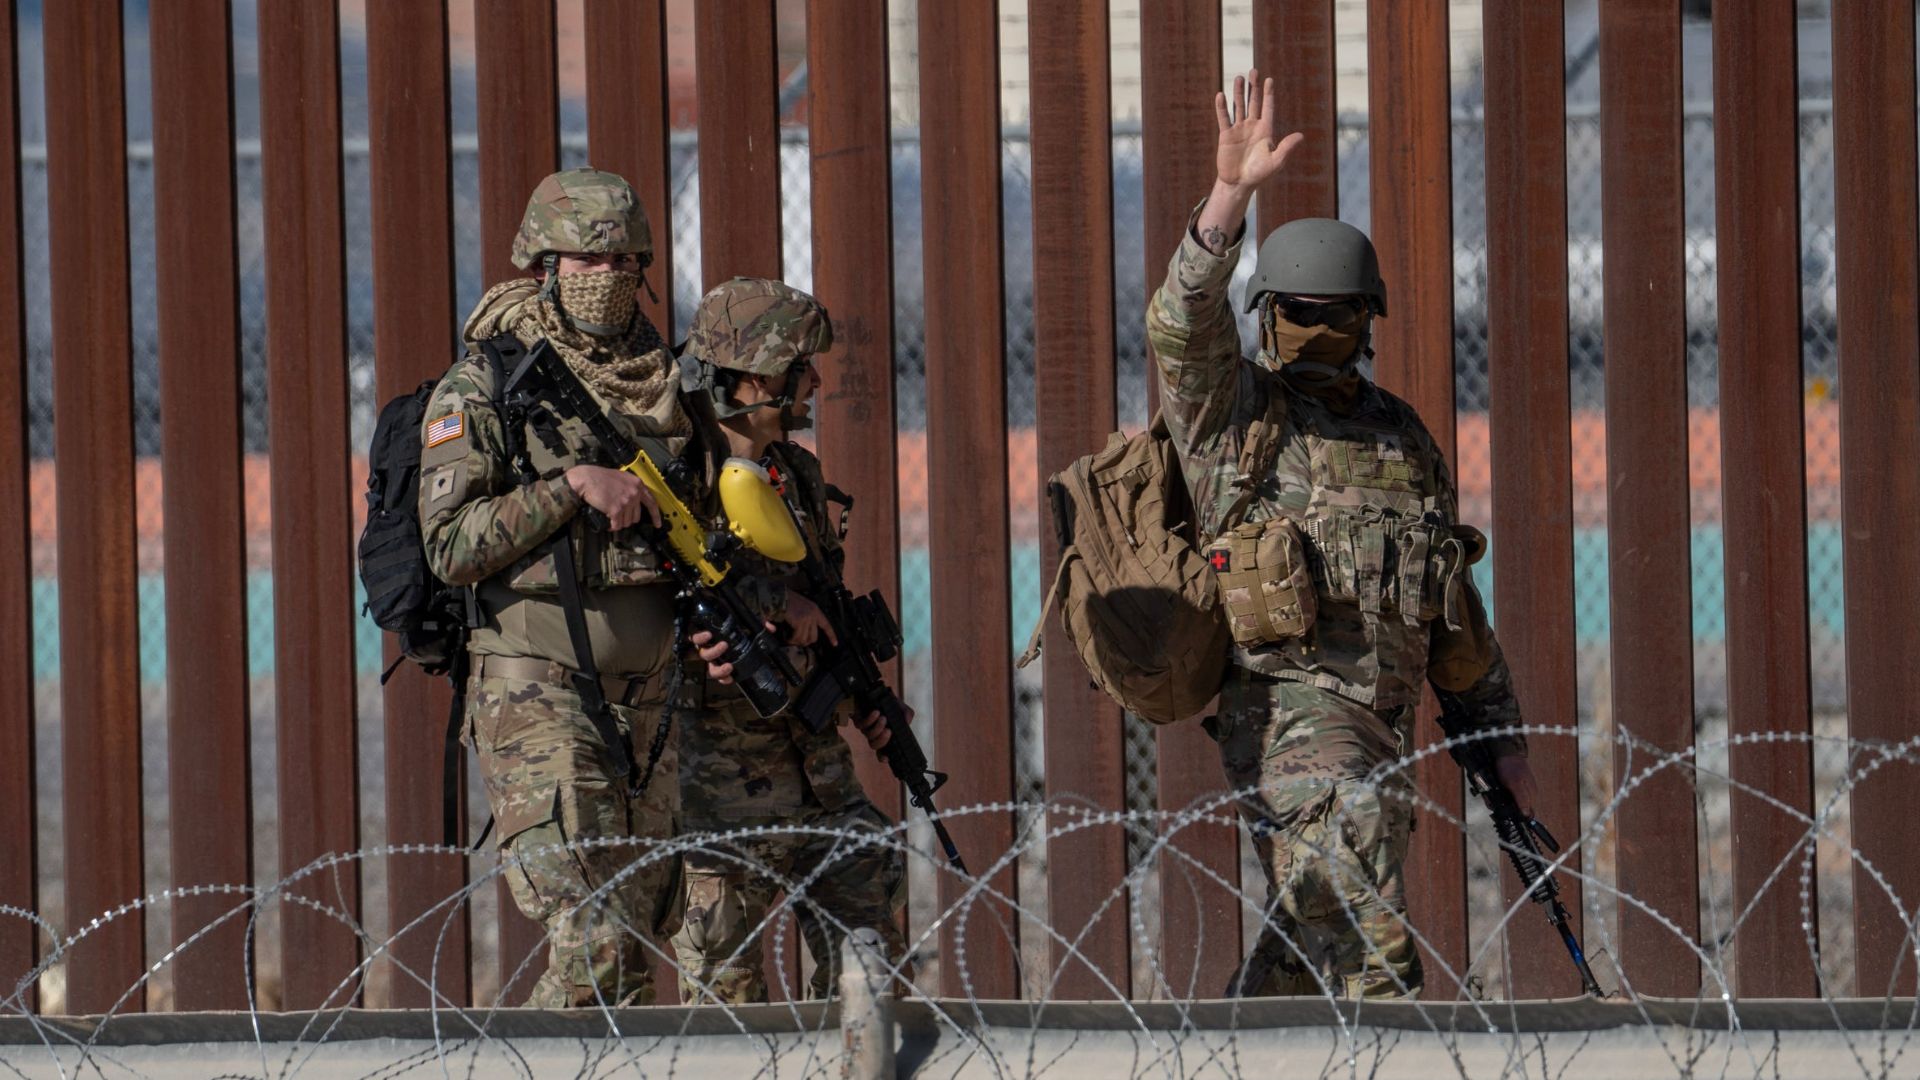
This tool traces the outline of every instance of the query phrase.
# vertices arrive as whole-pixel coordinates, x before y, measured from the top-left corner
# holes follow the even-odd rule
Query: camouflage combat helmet
[[[1246,310],[1253,311],[1264,295],[1275,294],[1318,296],[1364,295],[1371,313],[1383,317],[1387,314],[1385,282],[1381,278],[1375,249],[1363,231],[1341,221],[1321,217],[1294,220],[1277,228],[1260,247],[1254,273],[1248,286]]]
[[[783,374],[801,356],[826,351],[834,337],[826,309],[811,295],[775,280],[736,277],[713,288],[702,299],[694,314],[685,352],[705,364],[746,373],[773,376]]]
[[[531,269],[550,253],[614,254],[638,253],[643,267],[651,263],[651,235],[646,215],[628,181],[615,174],[586,167],[549,174],[533,191],[513,245],[512,262],[521,269]]]

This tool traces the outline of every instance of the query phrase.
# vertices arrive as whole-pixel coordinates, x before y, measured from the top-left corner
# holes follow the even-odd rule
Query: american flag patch
[[[453,413],[434,421],[426,427],[425,440],[425,447],[430,448],[461,437],[464,433],[463,413]]]

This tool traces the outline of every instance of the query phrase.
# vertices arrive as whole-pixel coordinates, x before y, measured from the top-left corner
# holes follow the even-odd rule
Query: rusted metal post
[[[775,6],[773,0],[731,0],[695,6],[696,77],[698,82],[702,263],[702,282],[707,288],[736,275],[778,278],[782,275],[777,65],[775,46]]]
[[[70,933],[144,894],[134,472],[122,16],[115,3],[50,4],[43,13],[47,118],[48,223],[53,325],[63,328],[53,341],[63,759],[66,930]],[[139,982],[143,969],[142,913],[134,910],[97,929],[66,958],[66,1010],[71,1013],[104,1012]],[[145,994],[136,988],[121,1010],[143,1008]]]
[[[1049,476],[1101,447],[1117,424],[1115,393],[1115,340],[1109,19],[1106,0],[1046,0],[1029,8],[1035,351],[1040,360],[1035,380],[1038,488],[1043,492]],[[1126,831],[1120,827],[1074,828],[1078,815],[1055,815],[1048,850],[1048,921],[1078,952],[1072,957],[1057,942],[1052,949],[1049,997],[1067,999],[1125,998],[1131,982],[1126,900],[1111,901],[1127,873]],[[1125,810],[1125,731],[1119,706],[1094,688],[1055,620],[1042,656],[1048,800],[1105,811]],[[1061,552],[1042,499],[1040,531],[1042,587],[1053,581]]]
[[[483,283],[488,286],[528,274],[511,264],[512,244],[532,191],[559,163],[558,89],[555,79],[555,14],[551,0],[479,0],[475,8]],[[518,988],[509,984],[522,959],[541,948],[545,930],[520,912],[503,877],[496,883],[499,917],[499,963],[503,997]]]
[[[33,910],[40,853],[35,837],[33,702],[33,505],[27,481],[33,460],[27,441],[27,329],[19,203],[19,99],[17,95],[17,11],[10,0],[0,11],[0,822],[0,892],[0,903]],[[38,931],[22,918],[0,923],[0,970],[33,970]],[[30,987],[21,1003],[32,1010],[39,995]]]
[[[633,185],[647,213],[653,234],[654,258],[646,274],[653,291],[641,297],[641,307],[666,339],[672,340],[673,259],[665,8],[664,0],[583,0],[585,22],[589,147],[595,166],[621,174]]]
[[[885,0],[810,0],[808,11],[808,108],[812,181],[814,293],[832,313],[835,346],[819,360],[825,383],[816,402],[819,450],[826,475],[857,499],[849,521],[847,580],[856,595],[878,588],[899,613],[898,459],[893,361],[894,353],[891,175],[887,18]],[[897,821],[904,814],[900,785],[882,760],[855,739],[854,758],[862,786],[877,807]],[[888,676],[901,693],[899,663],[888,664]]]
[[[1255,67],[1275,80],[1275,131],[1281,135],[1298,130],[1307,137],[1290,155],[1285,169],[1260,187],[1256,200],[1257,238],[1262,240],[1283,222],[1303,217],[1336,217],[1338,204],[1338,134],[1335,92],[1335,44],[1332,0],[1279,0],[1253,6]]]
[[[373,273],[381,288],[375,315],[376,385],[381,402],[414,389],[421,380],[438,377],[455,355],[447,31],[445,8],[431,4],[373,4],[367,10],[368,77]],[[388,859],[388,912],[394,933],[425,915],[425,920],[394,942],[387,1005],[411,1007],[468,1001],[467,908],[431,910],[462,888],[465,868],[460,857],[411,854]],[[440,844],[442,838],[444,732],[450,705],[450,687],[411,664],[401,664],[385,688],[385,772],[388,843]],[[387,662],[397,658],[397,642],[388,634]]]
[[[1851,791],[1853,841],[1860,854],[1853,871],[1857,994],[1868,997],[1914,993],[1915,960],[1908,924],[1920,886],[1920,852],[1911,841],[1912,792],[1917,778],[1912,747],[1915,703],[1920,697],[1920,624],[1911,606],[1912,584],[1920,575],[1920,399],[1920,256],[1916,253],[1915,14],[1912,5],[1843,3],[1833,5],[1835,187],[1840,337],[1840,410],[1849,737],[1858,743],[1908,744],[1903,757],[1883,765]],[[1858,768],[1879,763],[1871,752]]]
[[[1660,754],[1688,752],[1694,744],[1690,524],[1687,447],[1684,195],[1681,120],[1680,8],[1677,0],[1605,0],[1600,7],[1601,116],[1606,360],[1609,571],[1612,638],[1612,703],[1615,728],[1644,741],[1616,758],[1616,786],[1641,777],[1618,813],[1619,863],[1632,873],[1622,887],[1693,936],[1699,925],[1694,787],[1685,765],[1648,773]],[[1620,967],[1632,993],[1689,997],[1699,988],[1698,963],[1689,948],[1635,904],[1620,902]]]
[[[1713,12],[1717,248],[1730,256],[1717,261],[1721,464],[1724,549],[1729,733],[1737,737],[1772,732],[1811,735],[1802,371],[1795,343],[1800,340],[1799,155],[1782,151],[1799,145],[1795,14],[1788,4],[1735,4]],[[1778,801],[1775,806],[1735,788],[1732,798],[1734,909],[1744,916],[1735,943],[1737,991],[1751,997],[1814,997],[1819,989],[1808,940],[1818,941],[1817,919],[1803,928],[1795,873],[1772,878],[1775,868],[1796,859],[1804,825],[1779,807],[1812,813],[1812,746],[1803,742],[1765,742],[1731,749],[1733,781]]]
[[[1495,556],[1491,571],[1504,633],[1500,637],[1526,723],[1573,727],[1578,721],[1574,626],[1571,409],[1569,400],[1564,22],[1560,0],[1492,0],[1485,11],[1486,149],[1489,353],[1488,358]],[[1561,945],[1545,920],[1525,911],[1505,929],[1516,998],[1575,992]],[[1572,740],[1539,738],[1530,760],[1542,792],[1538,814],[1558,836],[1576,834],[1580,825],[1576,744]],[[1559,874],[1563,900],[1578,923],[1582,910],[1575,872]],[[1519,896],[1519,883],[1501,863],[1508,902]],[[1570,872],[1580,869],[1577,853],[1569,859]]]
[[[166,593],[168,781],[172,878],[175,887],[252,882],[245,528],[238,295],[229,50],[230,14],[228,0],[188,0],[155,7],[149,17],[152,64],[153,124],[156,252],[164,272],[157,278],[161,396]],[[245,1008],[249,1000],[241,966],[248,919],[232,916],[173,961],[175,1009]],[[178,897],[172,905],[172,939],[177,947],[235,908],[234,896]]]
[[[359,848],[352,505],[339,80],[338,12],[334,0],[262,0],[259,6],[259,54],[275,58],[261,69],[262,166],[270,427],[282,444],[301,448],[274,470],[271,497],[274,567],[275,688],[280,876],[288,875],[329,852],[349,852]],[[283,1009],[309,1009],[342,1002],[334,990],[358,962],[358,942],[350,928],[307,906],[281,901],[280,958]],[[358,866],[350,861],[297,890],[358,917],[361,902]]]
[[[0,10],[0,903],[27,910],[35,909],[38,854],[36,835],[33,638],[29,420],[24,291],[16,48],[17,28],[14,4]],[[23,919],[0,920],[0,972],[24,974],[36,964],[38,930]],[[37,991],[28,987],[21,1003],[28,1010],[37,1007]]]
[[[944,807],[1008,801],[1013,791],[1010,612],[999,76],[996,2],[953,4],[933,0],[919,5],[920,85],[942,89],[925,100],[921,117],[923,239],[932,257],[925,264],[926,397],[932,403],[927,420],[933,654],[966,661],[934,664],[934,764],[953,775],[942,796]],[[953,911],[942,938],[941,977],[946,994],[993,998],[1017,997],[1015,946],[1003,928],[1016,925],[1009,911],[942,867],[939,876],[940,908]],[[978,813],[948,820],[954,839],[976,874],[1014,845],[1011,815]],[[991,888],[1013,897],[1015,877],[1009,869],[992,877]]]

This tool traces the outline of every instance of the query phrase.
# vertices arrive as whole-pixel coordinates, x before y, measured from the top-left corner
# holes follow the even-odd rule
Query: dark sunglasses
[[[1366,307],[1363,301],[1352,299],[1328,301],[1317,301],[1283,296],[1276,298],[1275,305],[1282,318],[1295,325],[1304,327],[1347,324],[1365,314]]]

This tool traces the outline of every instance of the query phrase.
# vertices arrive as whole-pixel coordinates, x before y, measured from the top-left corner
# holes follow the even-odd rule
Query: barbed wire
[[[648,928],[631,925],[609,899],[637,876],[690,855],[781,892],[729,963],[771,937],[782,950],[803,912],[837,939],[858,929],[810,897],[834,861],[856,850],[919,862],[946,898],[908,934],[905,954],[879,963],[879,974],[908,1019],[918,1075],[1077,1076],[1087,1054],[1106,1061],[1126,1045],[1127,1076],[1254,1071],[1249,1051],[1318,1034],[1321,1075],[1392,1075],[1416,1060],[1466,1075],[1567,1076],[1619,1052],[1620,1031],[1638,1032],[1638,1075],[1786,1076],[1804,1044],[1821,1043],[1828,1075],[1899,1076],[1920,1018],[1912,997],[1837,997],[1821,968],[1818,899],[1823,892],[1819,844],[1843,846],[1847,870],[1889,902],[1906,924],[1895,979],[1910,984],[1920,948],[1912,913],[1888,874],[1835,827],[1852,790],[1890,765],[1920,761],[1920,736],[1883,743],[1790,732],[1745,733],[1669,751],[1616,724],[1605,737],[1622,767],[1619,781],[1548,865],[1561,882],[1580,887],[1590,909],[1619,904],[1660,929],[1699,966],[1699,992],[1691,1001],[1651,997],[1635,989],[1630,965],[1610,964],[1615,987],[1606,1003],[1494,1001],[1479,976],[1494,963],[1509,923],[1535,916],[1526,890],[1503,897],[1461,968],[1407,916],[1399,921],[1427,958],[1424,996],[1401,1003],[1342,1000],[1340,980],[1319,968],[1257,884],[1250,888],[1181,846],[1192,829],[1238,826],[1257,790],[1218,792],[1179,809],[1113,810],[1066,799],[977,803],[944,811],[952,822],[980,816],[1020,822],[1013,846],[962,873],[917,837],[913,821],[883,831],[798,824],[679,834],[668,839],[596,838],[509,853],[380,938],[355,915],[350,881],[367,862],[471,857],[465,847],[400,843],[325,855],[264,886],[228,883],[181,886],[136,898],[68,929],[40,912],[0,905],[0,920],[23,920],[44,941],[43,960],[8,983],[0,1007],[0,1061],[13,1076],[171,1075],[121,1038],[151,981],[222,928],[244,920],[240,965],[246,1029],[224,1042],[257,1058],[258,1076],[335,1075],[328,1055],[350,1041],[358,1050],[355,1076],[393,1076],[425,1069],[476,1076],[483,1059],[515,1075],[548,1075],[556,1043],[582,1055],[578,1075],[708,1073],[718,1058],[757,1065],[740,1075],[830,1075],[842,1068],[834,1009],[803,1001],[779,964],[772,973],[789,1000],[775,1005],[729,1006]],[[528,1011],[466,1002],[465,987],[442,986],[441,973],[470,901],[519,864],[563,850],[585,855],[628,852],[588,899],[662,971],[693,985],[704,1004],[631,1009],[600,998],[557,1028],[528,1027]],[[1718,934],[1698,933],[1596,870],[1593,854],[1628,799],[1669,774],[1724,787],[1749,812],[1778,813],[1796,835]],[[1229,933],[1238,951],[1243,927],[1198,924],[1193,942],[1164,941],[1141,895],[1154,875],[1167,887],[1226,893],[1250,930],[1269,929],[1317,986],[1318,996],[1292,1000],[1206,1000],[1198,962],[1211,934]],[[35,1011],[33,990],[105,929],[176,900],[232,899],[147,967],[101,1016],[81,1022]],[[256,939],[264,916],[290,906],[321,916],[354,934],[362,955],[310,1013],[262,1012]],[[1791,883],[1818,992],[1786,1019],[1739,998],[1729,968],[1762,898]],[[1142,852],[1075,925],[1054,925],[1045,909],[1006,887],[1024,856],[1059,840],[1116,829]],[[1594,729],[1530,724],[1426,744],[1372,772],[1365,785],[1380,800],[1400,800],[1427,828],[1455,829],[1485,850],[1507,849],[1472,812],[1459,816],[1410,782],[1422,761],[1480,738],[1597,739]],[[1819,803],[1801,808],[1703,761],[1769,743],[1840,753],[1846,765]],[[427,992],[415,1039],[393,1039],[372,1063],[355,1007],[380,965]],[[984,999],[973,960],[989,951],[1047,964],[1019,1003]],[[1120,911],[1151,981],[1130,991],[1128,972],[1104,970],[1085,943]],[[752,853],[803,842],[826,843],[827,856],[795,871]],[[1053,997],[1070,967],[1090,971],[1102,997],[1092,1004]],[[1622,953],[1609,919],[1585,919],[1587,952],[1597,957]],[[1340,914],[1386,901],[1375,881],[1347,880]],[[929,993],[922,961],[953,964],[953,998]],[[510,987],[544,963],[544,946],[521,957],[501,985]],[[433,935],[424,971],[396,942]],[[1335,799],[1332,836],[1349,824]]]

